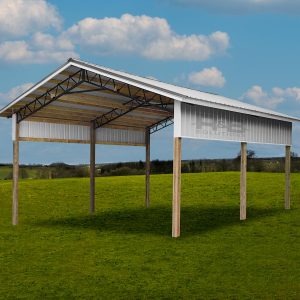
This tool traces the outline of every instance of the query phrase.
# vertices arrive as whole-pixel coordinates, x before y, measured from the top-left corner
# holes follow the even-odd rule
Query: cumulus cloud
[[[65,37],[60,36],[56,38],[49,34],[47,34],[40,32],[38,32],[33,35],[32,41],[32,45],[40,49],[53,49],[55,48],[63,50],[74,50],[74,46],[71,42],[70,40],[63,38]]]
[[[263,106],[269,108],[274,108],[280,104],[288,99],[293,99],[300,102],[300,88],[296,87],[282,88],[276,87],[272,88],[271,92],[264,91],[262,87],[258,85],[254,85],[242,95],[241,99],[246,101],[255,103],[256,105]]]
[[[78,57],[77,50],[82,48],[86,51],[92,52],[99,55],[138,55],[149,59],[162,60],[174,60],[203,61],[208,59],[214,55],[224,54],[228,48],[230,43],[228,34],[225,32],[217,31],[207,35],[191,34],[193,35],[182,35],[178,34],[172,30],[166,19],[155,17],[150,17],[145,15],[139,16],[134,16],[129,14],[125,14],[118,18],[105,18],[101,19],[89,18],[85,18],[59,34],[55,36],[37,31],[26,38],[0,41],[0,60],[12,63],[42,63],[61,62],[65,60],[69,57]],[[47,5],[46,1],[38,0],[37,2]]]
[[[226,81],[221,71],[215,67],[210,67],[212,68],[206,68],[201,71],[190,73],[188,77],[188,81],[193,84],[203,86],[220,88],[223,87]]]
[[[294,13],[300,14],[300,2],[293,0],[229,0],[225,1],[213,0],[176,0],[177,3],[185,5],[189,4],[191,5],[198,6],[202,8],[206,8],[213,11],[219,11],[227,13],[242,13],[242,14],[263,12],[270,13]]]
[[[44,0],[0,0],[0,34],[1,38],[9,36],[17,37],[29,35],[31,33],[44,28],[52,27],[58,29],[61,27],[62,22],[61,18],[58,13],[54,6],[48,3]]]
[[[136,54],[151,59],[166,60],[177,59],[181,60],[200,61],[208,59],[213,55],[217,54],[224,53],[229,46],[229,37],[227,33],[219,31],[215,32],[210,35],[180,35],[172,31],[166,19],[155,17],[143,16],[134,16],[129,14],[125,14],[118,18],[105,18],[101,19],[89,18],[85,18],[65,31],[61,36],[70,41],[74,44],[87,47],[94,52],[101,55],[114,54]]]
[[[4,62],[13,63],[44,63],[61,62],[70,57],[78,57],[71,42],[60,35],[56,37],[40,32],[38,30],[49,28],[61,29],[62,20],[54,6],[50,4],[45,0],[0,0],[0,60]]]
[[[6,105],[24,92],[26,91],[33,86],[33,83],[25,83],[14,87],[7,92],[1,93],[0,91],[0,106],[2,107]]]
[[[78,57],[78,54],[73,50],[74,46],[67,40],[62,37],[56,38],[48,34],[38,32],[28,41],[23,40],[17,41],[7,41],[0,44],[0,59],[3,61],[13,63],[42,63],[61,62],[65,61],[68,57]]]
[[[272,90],[272,92],[275,96],[282,97],[290,97],[296,99],[298,101],[300,101],[300,88],[296,87],[291,87],[284,89],[278,87],[274,87]]]

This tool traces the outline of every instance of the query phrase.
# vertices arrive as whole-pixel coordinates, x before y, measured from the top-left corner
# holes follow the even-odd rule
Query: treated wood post
[[[13,131],[13,192],[12,213],[12,224],[17,226],[18,222],[18,191],[19,171],[19,125],[16,121],[16,115],[13,115],[13,127],[12,125]]]
[[[95,208],[95,149],[96,131],[94,125],[94,124],[92,121],[90,128],[90,213],[91,215],[94,214]]]
[[[181,137],[175,137],[174,140],[174,148],[173,169],[173,193],[172,214],[172,237],[179,237],[180,235],[180,209],[181,187]]]
[[[285,209],[290,209],[290,176],[291,158],[291,146],[287,145],[286,144],[285,151]]]
[[[150,168],[151,164],[150,155],[150,130],[148,127],[145,132],[145,144],[146,156],[145,177],[145,187],[146,191],[145,196],[145,204],[147,208],[149,207],[150,203]]]
[[[240,181],[240,220],[245,220],[246,218],[246,191],[247,189],[246,184],[247,164],[247,143],[243,142],[241,144],[241,162]]]

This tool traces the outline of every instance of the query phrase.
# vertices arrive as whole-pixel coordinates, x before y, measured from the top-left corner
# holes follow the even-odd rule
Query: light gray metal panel
[[[133,144],[139,144],[144,145],[145,143],[145,132],[143,131],[136,131],[125,129],[100,128],[99,127],[96,131],[96,142],[109,143]]]
[[[89,141],[90,136],[89,133],[90,128],[87,126],[78,125],[70,124],[62,124],[41,122],[23,121],[20,124],[20,138],[27,138],[50,139],[73,140],[85,141]]]
[[[88,126],[69,124],[61,124],[40,122],[26,121],[21,121],[20,124],[20,138],[45,139],[53,140],[72,141],[89,142],[90,138],[90,127]],[[142,131],[137,131],[125,129],[102,128],[98,128],[96,132],[96,143],[121,144],[131,144],[144,145],[145,141],[145,133]]]
[[[291,144],[292,123],[288,122],[249,115],[224,110],[201,106],[182,103],[181,106],[181,136],[186,137],[202,139],[218,140],[237,141],[256,143],[292,145]]]

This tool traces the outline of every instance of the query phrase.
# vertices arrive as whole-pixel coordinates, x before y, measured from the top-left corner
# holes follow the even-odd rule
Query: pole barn
[[[1,110],[0,117],[12,118],[13,162],[13,184],[12,221],[13,225],[18,224],[18,189],[19,167],[19,141],[26,141],[80,143],[90,143],[90,214],[95,212],[95,144],[105,144],[145,146],[146,168],[146,183],[145,206],[150,207],[150,135],[174,123],[173,193],[172,226],[172,237],[180,237],[181,164],[181,150],[182,138],[231,141],[241,143],[240,204],[240,220],[246,220],[247,186],[246,172],[247,168],[247,143],[277,144],[285,146],[286,159],[285,168],[285,208],[290,209],[290,163],[292,123],[300,119],[213,94],[198,91],[165,83],[152,79],[137,76],[70,58],[65,64],[35,85]]]

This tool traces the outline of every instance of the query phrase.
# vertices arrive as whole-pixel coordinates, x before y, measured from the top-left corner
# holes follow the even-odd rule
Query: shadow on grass
[[[171,211],[170,207],[162,206],[157,206],[150,208],[141,208],[118,210],[111,210],[97,213],[93,216],[84,216],[50,219],[36,223],[34,225],[50,227],[65,227],[97,230],[100,232],[113,232],[129,234],[132,233],[148,233],[153,235],[170,236],[171,232]],[[184,236],[196,235],[220,228],[237,224],[244,224],[239,219],[239,207],[206,207],[195,206],[191,207],[183,207],[181,211],[181,231]],[[277,208],[250,208],[248,211],[248,220],[247,222],[266,217],[283,213],[283,209]]]

